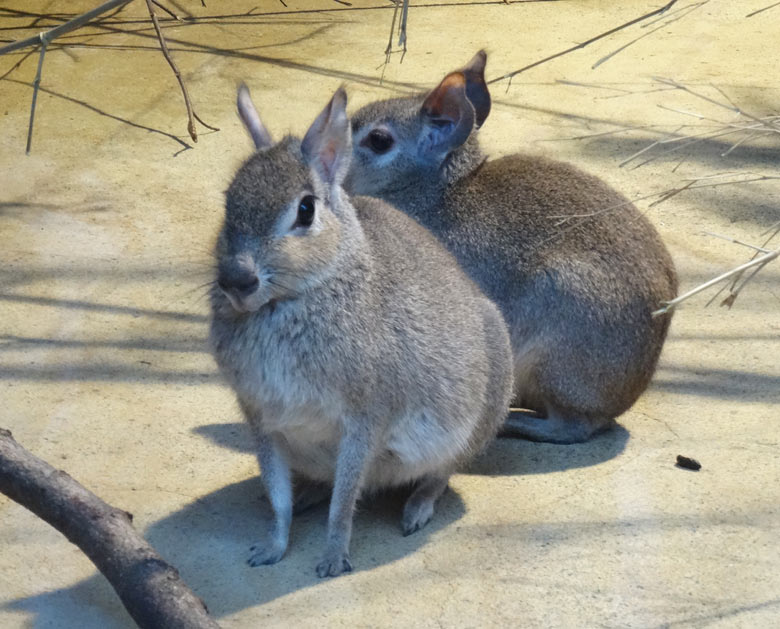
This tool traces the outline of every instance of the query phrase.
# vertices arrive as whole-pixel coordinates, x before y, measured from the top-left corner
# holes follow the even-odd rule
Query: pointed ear
[[[491,98],[485,80],[484,74],[487,56],[485,50],[480,50],[461,71],[466,79],[466,93],[475,110],[475,125],[479,129],[489,115],[491,108]]]
[[[467,139],[474,127],[475,111],[467,96],[465,75],[459,71],[448,74],[442,81],[426,98],[421,108],[420,113],[423,123],[423,132],[419,140],[419,152],[442,157],[463,144]]]
[[[330,102],[314,121],[302,141],[301,150],[304,158],[309,166],[315,170],[325,183],[332,185],[340,185],[347,173],[349,167],[351,152],[351,131],[349,121],[346,114],[346,107],[347,99],[345,90],[341,86],[334,94]]]
[[[237,104],[238,112],[257,149],[266,148],[272,145],[273,142],[269,133],[261,121],[258,113],[251,99],[248,87],[243,83],[238,87]]]

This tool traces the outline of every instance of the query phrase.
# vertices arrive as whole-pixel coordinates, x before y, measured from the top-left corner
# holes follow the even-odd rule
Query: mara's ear
[[[239,115],[254,142],[256,148],[258,149],[270,147],[273,143],[270,135],[260,119],[259,115],[251,99],[248,87],[243,83],[238,87],[237,102],[237,107]]]
[[[311,125],[304,138],[301,145],[301,150],[306,163],[317,172],[324,182],[330,185],[340,185],[347,173],[349,167],[351,151],[351,131],[349,121],[346,114],[346,107],[347,99],[345,90],[341,86],[335,93],[328,104]]]
[[[426,98],[420,110],[423,126],[423,131],[419,140],[418,150],[422,153],[442,157],[463,144],[469,136],[474,126],[475,118],[475,111],[467,96],[466,89],[466,78],[462,72],[458,71],[447,75],[442,81]]]
[[[480,50],[461,71],[465,77],[466,83],[466,93],[475,110],[475,125],[479,129],[489,115],[491,108],[491,98],[485,80],[484,74],[487,57],[485,50]]]

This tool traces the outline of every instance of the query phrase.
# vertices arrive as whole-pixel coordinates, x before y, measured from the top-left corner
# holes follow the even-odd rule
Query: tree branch
[[[203,603],[180,578],[176,569],[162,559],[154,550],[131,526],[131,514],[110,506],[62,471],[57,470],[19,445],[8,430],[0,429],[0,491],[50,524],[81,549],[110,582],[135,622],[142,628],[174,628],[219,629]]]

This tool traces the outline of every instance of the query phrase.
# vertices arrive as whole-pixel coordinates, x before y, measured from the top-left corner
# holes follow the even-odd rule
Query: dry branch
[[[30,154],[35,112],[42,71],[44,57],[49,41],[42,32],[39,37],[41,45],[36,75],[33,84],[33,94],[31,104],[30,116],[26,146],[26,154]]]
[[[647,129],[661,136],[619,162],[619,167],[625,167],[644,155],[644,160],[634,164],[631,168],[638,168],[657,160],[680,154],[686,155],[696,146],[706,142],[725,139],[730,145],[720,152],[721,157],[727,157],[737,149],[754,140],[780,136],[780,114],[758,116],[740,107],[717,85],[709,85],[719,96],[713,97],[668,78],[653,77],[655,84],[661,86],[654,91],[678,91],[733,114],[730,120],[660,103],[656,105],[661,109],[696,119],[698,123],[679,124],[672,130],[667,131],[662,128],[672,125],[652,125],[624,126],[604,132],[568,138],[566,140],[577,140]],[[645,91],[638,92],[607,86],[569,81],[559,81],[565,84],[589,88],[615,90],[621,93],[607,97],[620,97],[649,93]],[[672,171],[674,172],[689,157],[684,157]],[[695,130],[691,134],[686,130]]]
[[[206,127],[212,130],[218,131],[219,129],[206,124],[194,111],[185,85],[177,66],[170,55],[166,42],[159,25],[156,14],[154,10],[153,0],[146,0],[147,7],[164,56],[166,60],[172,69],[180,86],[184,98],[188,119],[188,132],[194,143],[197,142],[197,132],[195,127],[194,118]]]
[[[44,461],[31,454],[15,441],[8,430],[0,429],[0,492],[17,502],[54,527],[82,550],[110,582],[135,622],[142,628],[167,628],[218,629],[203,603],[184,583],[175,568],[164,561],[132,527],[130,514],[110,506],[62,471],[57,470]]]
[[[663,307],[653,312],[652,315],[657,316],[667,313],[684,301],[704,290],[736,275],[740,275],[752,267],[758,267],[750,277],[743,284],[740,289],[762,268],[767,264],[780,256],[780,249],[765,254],[716,277],[667,302],[663,302]],[[733,298],[726,299],[731,302],[723,305],[730,305],[736,297],[736,293],[733,292]]]
[[[724,286],[707,302],[706,306],[709,306],[727,287],[729,290],[729,295],[719,305],[731,308],[739,294],[752,279],[764,268],[765,264],[760,264],[754,268],[749,276],[743,280],[742,277],[745,271],[736,274],[729,286]],[[759,253],[763,253],[768,254],[772,252],[765,248],[772,239],[780,233],[780,222],[761,234],[763,236],[773,231],[760,247],[741,242],[731,238],[732,242],[750,247],[757,251],[750,260],[755,259]]]
[[[132,0],[110,0],[103,4],[62,24],[41,34],[17,41],[0,48],[0,55],[8,53],[25,47],[36,46],[41,43],[41,38],[44,37],[47,41],[51,41],[59,36],[76,29],[86,24],[96,17],[114,8],[118,7]]]
[[[749,18],[754,16],[758,14],[773,8],[780,6],[780,2],[776,2],[770,5],[754,11],[746,15],[745,17]]]
[[[600,59],[592,65],[591,69],[595,69],[616,55],[644,38],[649,36],[657,31],[667,27],[672,23],[684,18],[690,13],[707,3],[710,0],[701,0],[703,1],[678,9],[677,14],[688,8],[688,11],[664,22],[660,25],[623,45]],[[652,23],[660,21],[665,18],[660,18]],[[665,17],[671,17],[671,13],[670,15]],[[650,24],[644,25],[649,26]]]
[[[565,50],[542,59],[512,72],[486,82],[489,84],[509,79],[508,90],[514,76],[562,56],[583,48],[593,43],[640,22],[655,16],[665,14],[678,0],[672,0],[662,7],[609,30]]]
[[[401,58],[400,62],[402,63],[407,51],[407,21],[409,5],[409,0],[393,0],[394,8],[391,21],[391,27],[389,35],[388,43],[384,52],[385,56],[385,60],[382,66],[382,72],[380,78],[380,84],[384,79],[384,74],[386,69],[390,62],[391,56],[393,52],[393,38],[396,28],[396,21],[398,20],[398,45],[401,46]],[[400,19],[397,17],[400,9],[401,13]]]
[[[35,78],[27,140],[26,153],[30,152],[37,99],[44,56],[48,45],[54,38],[65,34],[86,24],[96,17],[113,9],[121,6],[132,0],[110,0],[92,10],[78,16],[59,26],[29,38],[12,43],[0,48],[0,55],[23,48],[40,44],[40,53],[37,71]],[[179,20],[178,16],[163,6],[156,0],[145,0],[164,57],[172,69],[180,86],[185,102],[188,118],[188,132],[193,141],[197,143],[197,135],[194,120],[198,121],[204,126],[215,131],[220,130],[204,122],[193,109],[186,87],[179,71],[170,54],[154,10],[155,5],[168,13],[175,19]],[[26,56],[2,77],[4,78],[28,57]]]
[[[49,43],[57,37],[83,26],[94,18],[126,3],[131,0],[109,0],[109,1],[59,26],[40,33],[35,36],[6,45],[0,49],[0,55],[30,46],[40,45],[39,61],[35,78],[26,146],[26,153],[30,154],[35,113],[44,57]],[[13,67],[11,71],[20,65],[28,55]]]

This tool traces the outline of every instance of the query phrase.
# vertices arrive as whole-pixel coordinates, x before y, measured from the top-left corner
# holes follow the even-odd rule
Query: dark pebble
[[[676,465],[679,467],[690,470],[697,471],[701,469],[701,464],[697,460],[681,455],[677,455],[676,460]]]

